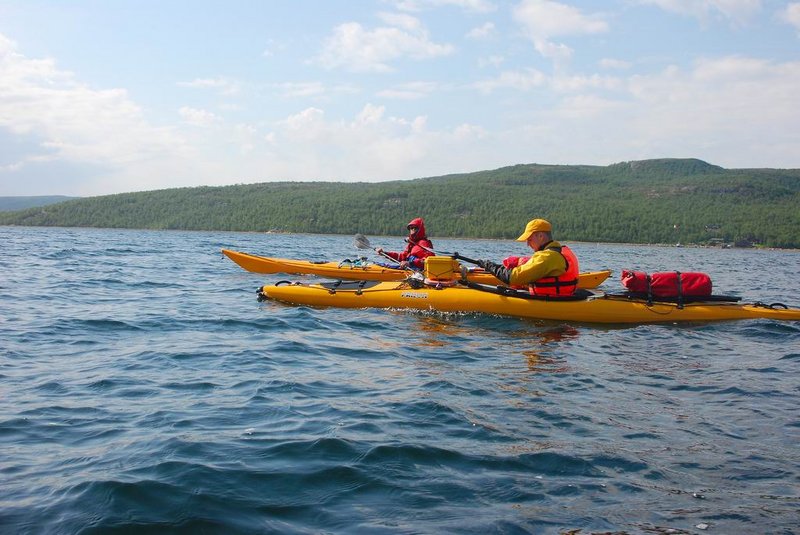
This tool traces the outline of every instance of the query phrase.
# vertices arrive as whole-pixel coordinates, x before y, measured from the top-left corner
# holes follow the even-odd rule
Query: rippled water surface
[[[218,252],[224,247],[270,256],[335,260],[357,256],[350,236],[284,235],[0,227],[0,533],[799,533],[800,526],[800,324],[768,321],[617,327],[550,323],[471,314],[443,315],[400,311],[319,309],[256,302],[255,289],[263,283],[289,278],[246,273]],[[793,252],[573,244],[584,270],[613,269],[607,289],[618,290],[620,269],[706,271],[713,276],[716,292],[800,306],[797,288],[800,254]],[[439,248],[488,259],[525,252],[516,242],[433,240]],[[373,244],[397,250],[401,239],[371,236]]]

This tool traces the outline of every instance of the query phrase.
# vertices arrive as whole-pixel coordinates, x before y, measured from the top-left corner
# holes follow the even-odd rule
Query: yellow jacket
[[[560,243],[556,241],[550,241],[542,250],[536,251],[526,263],[511,270],[510,274],[509,283],[515,286],[524,286],[529,284],[544,277],[556,277],[565,273],[567,269],[566,262],[563,255],[556,250],[548,249],[548,247],[561,247]]]

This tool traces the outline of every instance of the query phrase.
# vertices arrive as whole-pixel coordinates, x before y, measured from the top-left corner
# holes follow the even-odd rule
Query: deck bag
[[[638,271],[623,270],[621,274],[621,281],[624,287],[630,292],[646,294],[650,297],[670,298],[697,297],[706,297],[712,295],[712,282],[708,274],[696,272],[660,272],[649,274]]]
[[[429,256],[424,259],[424,273],[426,282],[437,283],[456,283],[456,273],[458,273],[460,264],[453,258],[449,256]]]

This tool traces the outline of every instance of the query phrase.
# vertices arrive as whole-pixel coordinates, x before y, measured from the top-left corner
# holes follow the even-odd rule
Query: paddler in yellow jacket
[[[544,219],[534,219],[528,222],[524,231],[516,240],[525,242],[535,252],[527,261],[519,265],[503,265],[485,260],[479,260],[479,265],[501,281],[513,287],[528,287],[531,294],[546,296],[565,296],[572,295],[577,287],[579,275],[579,265],[577,257],[569,248],[552,239],[552,225]]]

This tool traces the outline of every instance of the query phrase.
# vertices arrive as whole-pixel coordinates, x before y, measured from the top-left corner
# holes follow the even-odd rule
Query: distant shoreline
[[[275,235],[328,236],[354,236],[350,234],[295,232],[240,231],[236,230],[158,229],[119,227],[66,226],[16,225],[0,225],[0,228],[21,228],[44,229],[101,230],[164,232],[215,233]],[[667,248],[752,250],[784,251],[789,252],[800,251],[800,248],[784,248],[755,246],[751,247],[726,247],[695,244],[681,244],[679,247],[673,244],[591,241],[585,241],[564,239],[562,243],[570,243],[606,246],[641,246]],[[438,236],[431,238],[435,243],[436,239],[466,241],[487,241],[498,242],[503,241],[514,242],[514,238],[483,238]],[[404,235],[387,235],[371,234],[371,238],[404,239]]]

